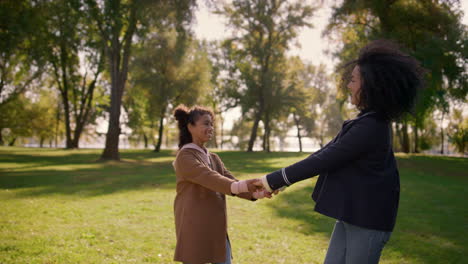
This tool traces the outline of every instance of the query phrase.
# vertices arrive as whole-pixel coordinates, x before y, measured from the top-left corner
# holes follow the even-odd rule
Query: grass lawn
[[[175,178],[171,163],[175,157],[172,151],[157,153],[140,150],[124,150],[121,154],[123,162],[97,163],[101,150],[67,150],[0,147],[0,263],[42,263],[171,263],[175,246],[175,237],[172,206],[175,193]],[[468,191],[468,159],[461,158],[403,155],[398,155],[402,191],[396,228],[382,255],[381,263],[465,263],[468,250],[468,210],[466,203]],[[234,264],[283,263],[287,264],[310,263],[322,263],[324,258],[334,221],[313,211],[314,204],[310,197],[316,178],[293,185],[274,199],[250,202],[232,197],[228,198],[229,231],[233,245]],[[290,153],[270,153],[218,152],[227,167],[240,179],[258,177],[304,158],[308,154]]]

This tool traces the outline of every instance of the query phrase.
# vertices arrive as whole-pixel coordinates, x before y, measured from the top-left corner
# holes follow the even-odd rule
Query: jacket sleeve
[[[296,182],[304,180],[333,169],[345,166],[349,163],[374,150],[379,137],[385,136],[387,126],[383,125],[373,118],[365,118],[355,121],[348,130],[343,133],[335,142],[332,142],[320,150],[305,159],[287,167],[271,173],[266,176],[268,183],[273,190],[279,189],[284,186],[288,186]]]
[[[238,181],[232,174],[225,166],[221,159],[216,154],[216,158],[218,159],[219,164],[221,164],[223,172],[223,175],[227,177],[236,181]],[[250,192],[246,192],[248,193],[241,193],[234,196],[236,196],[240,198],[247,199],[247,200],[256,201],[256,198],[255,200]]]
[[[211,190],[219,192],[224,194],[231,195],[231,184],[236,181],[228,178],[209,168],[204,164],[194,157],[190,152],[186,151],[181,151],[177,156],[174,164],[176,172],[180,175],[186,180],[193,183],[198,184]]]

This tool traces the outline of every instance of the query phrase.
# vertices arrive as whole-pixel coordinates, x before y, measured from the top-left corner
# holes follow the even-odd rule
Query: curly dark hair
[[[343,78],[345,82],[349,77],[350,70],[358,65],[362,83],[359,98],[358,109],[363,110],[375,111],[380,114],[386,119],[393,120],[400,118],[405,113],[411,113],[415,103],[418,92],[424,85],[424,70],[416,59],[400,51],[397,44],[388,40],[376,40],[361,49],[359,56],[356,60],[347,63],[342,67],[346,69]]]
[[[192,142],[192,136],[188,128],[188,123],[195,125],[196,121],[202,116],[208,114],[209,114],[214,122],[214,116],[215,118],[213,111],[208,108],[200,106],[196,106],[189,108],[184,105],[180,105],[175,108],[174,113],[174,118],[178,121],[179,137],[179,143],[178,145],[179,149],[184,145]]]

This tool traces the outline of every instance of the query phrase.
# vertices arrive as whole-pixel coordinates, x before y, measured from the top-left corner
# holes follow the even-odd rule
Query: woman
[[[263,177],[261,186],[265,187],[270,192],[320,174],[311,198],[316,202],[315,212],[337,219],[324,263],[329,264],[342,263],[351,264],[378,263],[383,247],[389,239],[395,224],[399,200],[399,174],[392,147],[391,122],[410,110],[414,104],[417,91],[422,85],[422,70],[415,59],[399,51],[391,42],[380,40],[372,43],[362,49],[358,59],[348,64],[347,67],[354,66],[350,80],[347,86],[351,93],[351,102],[360,112],[356,118],[344,122],[341,130],[335,138],[323,148],[301,161]]]
[[[174,166],[177,180],[176,195],[174,206],[177,242],[174,260],[192,264],[209,263],[231,263],[231,250],[227,232],[226,206],[225,195],[236,195],[242,198],[254,201],[272,195],[251,184],[256,179],[239,181],[227,170],[218,155],[209,152],[204,146],[211,138],[213,134],[213,122],[214,116],[211,110],[201,107],[195,107],[189,110],[184,106],[178,106],[175,111],[174,115],[177,121],[180,134],[179,141],[179,151],[174,162]]]

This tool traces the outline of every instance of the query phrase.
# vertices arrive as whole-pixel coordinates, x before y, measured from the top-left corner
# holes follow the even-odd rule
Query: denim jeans
[[[213,263],[216,264],[231,264],[231,248],[230,244],[229,239],[227,239],[226,244],[226,258],[225,262],[219,263]]]
[[[391,236],[391,232],[388,232],[377,230],[368,229],[349,224],[342,221],[337,221],[334,228],[324,263],[325,264],[375,264],[379,262],[381,253],[385,245]]]

